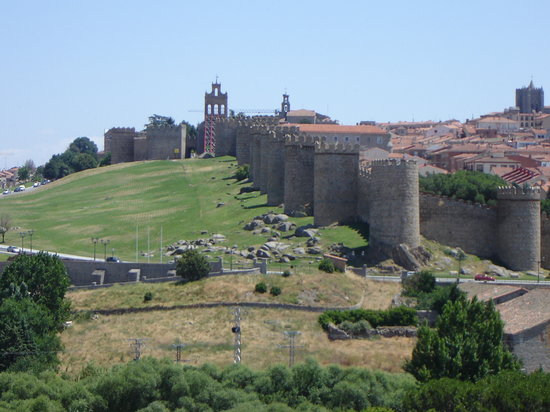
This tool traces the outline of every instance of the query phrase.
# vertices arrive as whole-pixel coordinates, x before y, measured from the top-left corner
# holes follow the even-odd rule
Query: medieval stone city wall
[[[285,144],[285,164],[284,187],[284,211],[288,214],[293,214],[296,212],[307,212],[313,215],[314,201],[314,152],[315,150],[313,138],[303,135],[293,135]]]
[[[134,161],[134,140],[137,135],[135,128],[111,128],[104,134],[104,142],[105,152],[111,152],[111,163],[114,164]]]
[[[183,159],[185,155],[186,133],[186,127],[180,125],[176,127],[151,127],[146,130],[146,138],[145,153],[143,153],[145,160],[156,160],[179,159]],[[143,157],[140,153],[134,157]]]
[[[499,189],[497,193],[498,205],[498,219],[497,223],[498,231],[497,235],[498,243],[498,256],[503,263],[513,270],[537,270],[540,261],[541,241],[541,216],[540,207],[541,191],[536,188],[525,189],[512,187]]]
[[[543,254],[549,256],[549,262],[543,261],[543,267],[550,267],[550,219],[540,217],[540,192],[502,187],[498,193],[498,207],[492,208],[466,202],[419,193],[418,166],[415,162],[399,160],[382,160],[371,162],[368,168],[359,168],[360,148],[342,144],[328,145],[325,137],[313,137],[300,132],[298,127],[272,127],[260,122],[243,121],[234,124],[236,153],[239,164],[249,164],[254,185],[268,195],[268,204],[273,205],[284,203],[285,214],[307,213],[314,216],[315,224],[320,226],[355,220],[367,222],[370,227],[370,245],[384,247],[406,244],[411,250],[420,246],[420,233],[428,238],[485,258],[496,258],[514,270],[536,270]]]
[[[134,128],[113,128],[106,132],[104,137],[105,147],[105,151],[111,151],[111,164],[147,160],[181,159],[185,157],[186,149],[186,127],[180,125],[176,127],[151,127],[141,132],[136,132]]]
[[[417,248],[420,244],[419,202],[418,166],[415,162],[382,160],[372,162],[369,180],[366,186],[367,192],[360,195],[369,198],[369,208],[368,220],[370,231],[370,243],[388,246],[394,246],[405,243],[409,248]]]
[[[319,226],[326,226],[331,224],[348,222],[356,220],[357,210],[357,185],[359,162],[359,145],[326,144],[325,142],[317,142],[314,154],[314,223]]]
[[[452,247],[459,247],[465,252],[485,258],[492,258],[496,253],[495,230],[497,226],[497,210],[493,208],[470,202],[422,193],[420,197],[420,230],[423,236]]]
[[[266,154],[265,152],[266,163],[267,183],[266,181],[267,201],[268,205],[273,206],[277,206],[284,203],[284,186],[285,164],[285,140],[286,136],[285,131],[278,127],[268,138],[266,142]]]

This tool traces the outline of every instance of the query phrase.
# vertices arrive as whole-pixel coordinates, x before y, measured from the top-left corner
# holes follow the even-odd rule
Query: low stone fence
[[[230,302],[224,301],[222,302],[212,302],[191,304],[167,306],[150,306],[138,308],[124,308],[84,311],[104,315],[118,315],[130,313],[136,313],[160,311],[180,310],[191,309],[198,309],[224,307],[235,307],[233,306],[266,309],[277,309],[294,310],[320,313],[329,310],[336,310],[340,311],[356,309],[361,306],[361,302],[355,305],[347,307],[328,307],[304,305],[287,304],[281,303],[257,302]]]
[[[390,337],[417,337],[417,328],[412,326],[380,327],[369,329],[360,334],[354,335],[349,334],[335,325],[331,323],[328,326],[328,336],[330,340],[368,339],[377,336],[392,338]]]

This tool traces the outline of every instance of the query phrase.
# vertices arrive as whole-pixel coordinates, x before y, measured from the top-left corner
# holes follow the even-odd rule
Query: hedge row
[[[319,318],[319,323],[325,331],[328,327],[328,323],[332,323],[338,325],[345,321],[351,322],[355,323],[364,320],[368,321],[373,328],[380,326],[415,326],[418,322],[417,314],[415,309],[402,306],[385,310],[377,310],[361,309],[342,311],[333,310],[325,311]]]

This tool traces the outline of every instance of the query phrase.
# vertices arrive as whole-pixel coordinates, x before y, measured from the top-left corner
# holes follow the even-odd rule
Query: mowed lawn
[[[189,159],[181,161],[157,161],[126,163],[77,173],[35,190],[15,196],[11,195],[0,199],[0,212],[11,215],[15,228],[6,234],[6,244],[21,245],[20,233],[33,229],[33,248],[89,256],[93,255],[92,237],[109,240],[108,246],[97,243],[97,257],[114,254],[125,260],[136,260],[136,242],[138,254],[147,252],[153,255],[150,262],[158,262],[162,230],[162,246],[184,239],[190,240],[209,236],[199,234],[202,230],[227,236],[225,245],[242,247],[260,245],[268,239],[243,230],[243,226],[255,216],[269,211],[282,212],[282,208],[266,206],[266,196],[255,192],[238,195],[243,184],[232,178],[237,168],[236,159],[229,157],[209,159]],[[351,247],[360,247],[366,242],[357,231],[347,227],[327,229],[327,240],[344,242]],[[311,217],[292,219],[299,225],[313,222]],[[25,247],[29,247],[29,237],[23,239]],[[148,259],[140,256],[140,261]]]

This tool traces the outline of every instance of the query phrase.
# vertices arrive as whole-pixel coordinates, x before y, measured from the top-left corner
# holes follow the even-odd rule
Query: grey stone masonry
[[[508,267],[513,270],[524,271],[537,270],[540,259],[541,224],[540,207],[541,191],[536,188],[525,188],[505,187],[497,190],[498,208],[498,257]]]
[[[396,246],[400,244],[405,244],[411,249],[420,246],[419,199],[418,166],[414,161],[386,160],[372,162],[370,176],[362,178],[369,179],[366,186],[370,191],[365,194],[360,192],[360,196],[369,196],[369,208],[370,244],[379,244],[385,246]]]
[[[359,161],[359,145],[328,144],[323,142],[318,142],[315,147],[314,164],[314,203],[315,207],[314,222],[316,226],[326,226],[331,224],[347,222],[355,220],[357,211],[357,185]]]
[[[295,135],[286,141],[285,146],[285,152],[284,207],[285,213],[290,214],[297,212],[312,212],[314,207],[313,203],[314,199],[314,139],[304,135]]]
[[[273,206],[277,206],[284,203],[284,187],[285,165],[284,157],[285,151],[285,132],[279,128],[274,131],[274,134],[269,137],[266,143],[266,151],[265,155],[266,159],[267,179],[266,185],[267,195],[267,204]]]

